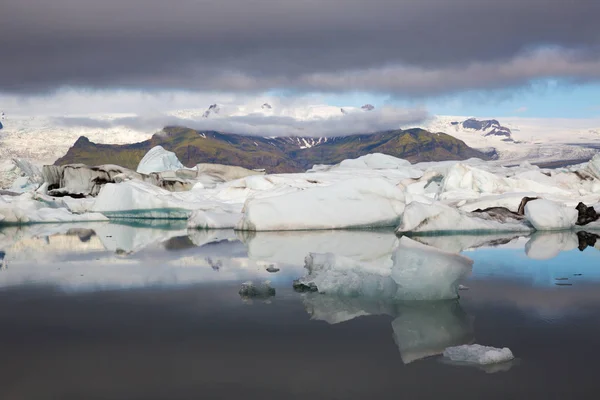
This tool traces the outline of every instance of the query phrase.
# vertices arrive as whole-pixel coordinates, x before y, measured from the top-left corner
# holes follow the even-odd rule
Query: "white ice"
[[[280,230],[308,230],[354,228],[392,227],[397,225],[404,208],[404,192],[382,179],[374,179],[356,178],[331,185],[327,187],[318,187],[274,197],[259,199],[252,199],[245,205],[244,216],[237,228],[241,230],[261,231]]]
[[[406,206],[405,210],[402,216],[401,222],[397,229],[398,233],[460,233],[505,232],[528,232],[533,229],[524,221],[513,218],[500,219],[494,218],[486,213],[467,213],[439,202],[435,202],[430,204],[424,204],[420,202],[412,202]]]
[[[574,208],[569,208],[548,200],[539,199],[528,202],[525,206],[525,215],[529,222],[533,225],[536,230],[541,230],[545,231],[550,230],[565,230],[572,229],[576,224],[578,216],[578,211]]]
[[[457,362],[481,365],[493,364],[506,362],[514,359],[514,356],[512,352],[509,348],[497,348],[475,344],[471,345],[464,345],[453,347],[449,347],[443,351],[443,355],[452,361]]]
[[[174,152],[167,151],[161,146],[155,146],[147,152],[138,165],[137,170],[138,173],[147,174],[168,171],[173,171],[185,168],[181,163]]]

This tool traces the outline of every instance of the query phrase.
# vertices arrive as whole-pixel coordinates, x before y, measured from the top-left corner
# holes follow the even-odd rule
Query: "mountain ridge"
[[[115,164],[134,169],[148,150],[157,145],[174,152],[184,165],[191,167],[199,163],[214,163],[238,165],[250,169],[264,169],[269,173],[305,171],[316,164],[336,164],[347,158],[355,158],[367,154],[376,152],[407,159],[412,162],[427,161],[457,160],[475,157],[489,159],[488,155],[469,147],[462,141],[444,133],[434,133],[418,128],[406,130],[393,130],[369,134],[363,134],[326,138],[294,137],[264,137],[250,136],[214,131],[201,131],[179,126],[170,126],[143,142],[117,145],[93,143],[85,137],[80,137],[62,158],[56,160],[55,165],[78,163],[90,165]],[[312,145],[303,147],[299,143],[308,143]]]

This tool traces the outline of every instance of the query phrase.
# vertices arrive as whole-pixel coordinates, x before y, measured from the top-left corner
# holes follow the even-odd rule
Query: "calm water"
[[[176,226],[145,227],[109,224],[45,225],[0,230],[0,355],[0,399],[128,399],[299,398],[350,399],[597,399],[600,385],[597,375],[600,352],[600,252],[572,232],[522,238],[510,235],[425,237],[418,240],[443,249],[461,252],[475,261],[472,274],[462,283],[468,287],[457,301],[394,304],[358,298],[346,299],[314,294],[299,294],[290,289],[292,280],[304,274],[304,257],[311,252],[326,252],[370,263],[388,257],[397,242],[393,232],[340,232],[237,234],[231,231],[189,232]],[[518,360],[488,369],[447,364],[437,355],[448,344],[472,343],[511,348]],[[241,282],[270,279],[278,292],[270,301],[241,299],[237,292]],[[267,267],[279,268],[280,272],[268,273]]]

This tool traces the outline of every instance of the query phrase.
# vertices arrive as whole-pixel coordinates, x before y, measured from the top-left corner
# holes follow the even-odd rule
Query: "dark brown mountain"
[[[115,164],[135,170],[139,162],[148,150],[157,145],[175,153],[184,165],[191,167],[199,163],[217,163],[235,165],[253,169],[264,168],[270,173],[279,172],[299,172],[310,168],[315,164],[334,164],[348,158],[354,158],[371,153],[382,153],[406,159],[412,162],[429,161],[458,160],[474,157],[489,159],[488,155],[468,147],[464,142],[444,133],[432,133],[421,129],[399,130],[324,139],[289,137],[268,138],[210,131],[197,131],[183,127],[168,127],[147,141],[124,145],[96,144],[81,136],[70,149],[65,156],[56,161],[56,165],[79,163],[90,165]],[[304,148],[307,144],[313,147]]]

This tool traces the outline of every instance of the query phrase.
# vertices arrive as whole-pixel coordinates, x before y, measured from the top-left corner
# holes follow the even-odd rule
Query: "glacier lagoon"
[[[598,389],[594,361],[600,350],[597,338],[600,333],[600,238],[596,234],[570,231],[526,233],[397,237],[392,230],[287,232],[235,232],[231,230],[187,230],[186,221],[124,221],[34,225],[0,228],[0,349],[5,357],[0,376],[0,398],[158,398],[181,399],[245,396],[268,398],[442,398],[586,398]],[[293,281],[307,275],[306,264],[317,259],[335,260],[338,273],[349,276],[345,266],[369,272],[367,290],[330,293],[293,291]],[[407,292],[432,293],[419,273],[417,283],[407,278],[406,270],[429,268],[428,259],[438,268],[445,268],[446,253],[455,274],[442,276],[459,297],[428,301],[401,301],[386,294],[391,278]],[[441,355],[447,347],[474,344],[512,349],[515,360],[491,365],[467,365],[450,362]],[[250,299],[237,294],[243,282],[268,282],[276,291],[276,295]],[[412,250],[433,249],[420,259]],[[405,260],[401,275],[396,268],[400,260]]]

